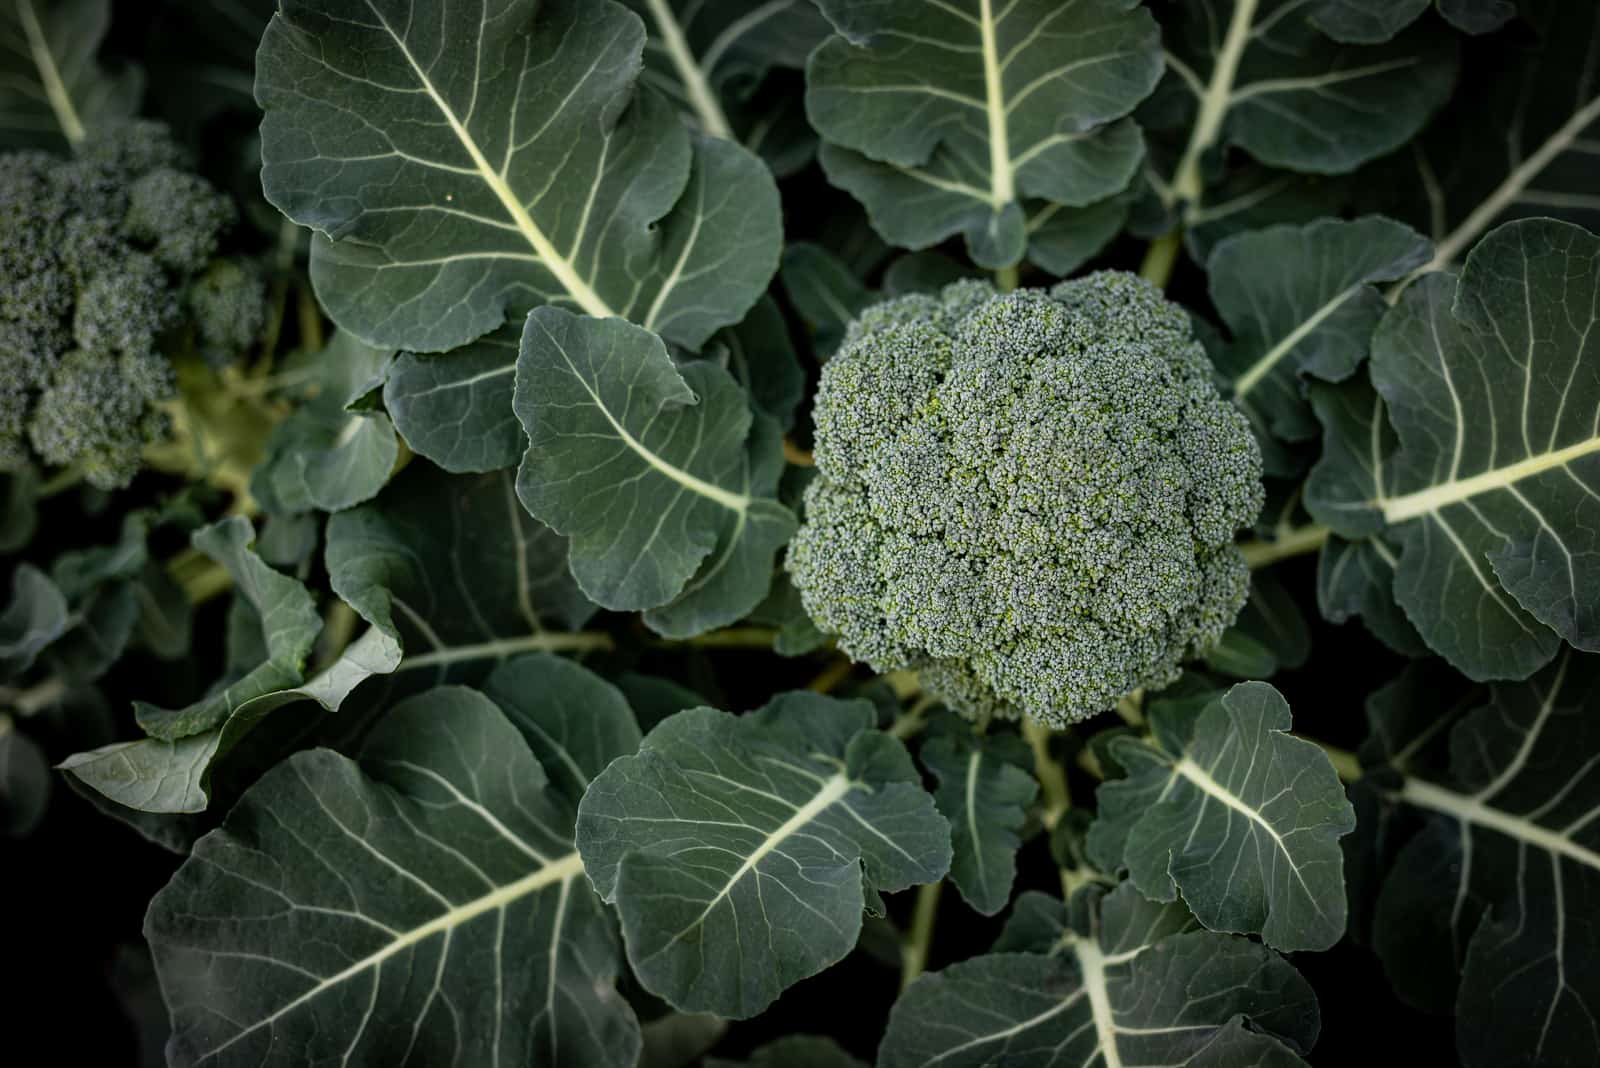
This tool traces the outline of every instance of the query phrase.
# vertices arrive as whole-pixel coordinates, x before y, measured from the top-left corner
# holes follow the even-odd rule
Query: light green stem
[[[1035,774],[1040,784],[1044,806],[1042,820],[1047,830],[1052,829],[1071,807],[1070,790],[1065,769],[1050,751],[1051,729],[1040,721],[1025,717],[1022,722],[1022,733],[1034,756]]]
[[[995,285],[1002,292],[1010,292],[1015,290],[1019,283],[1019,265],[1013,264],[1009,266],[1000,268],[995,271]]]
[[[522,637],[447,648],[405,657],[396,670],[403,671],[482,659],[499,659],[523,652],[580,652],[609,650],[614,648],[614,641],[609,633],[595,631],[570,633],[566,632],[545,632]]]
[[[1181,246],[1181,231],[1176,228],[1150,243],[1140,269],[1140,276],[1159,288],[1165,288],[1174,269]]]
[[[1331,532],[1328,528],[1319,524],[1311,524],[1303,527],[1281,529],[1271,541],[1253,540],[1239,544],[1248,568],[1255,569],[1265,567],[1284,559],[1317,551],[1325,544]]]
[[[927,963],[937,917],[937,913],[944,883],[939,881],[919,886],[914,907],[911,927],[902,946],[902,962],[901,990],[905,989],[923,972]]]

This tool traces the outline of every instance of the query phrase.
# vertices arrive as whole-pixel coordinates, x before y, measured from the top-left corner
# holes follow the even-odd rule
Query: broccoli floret
[[[36,457],[50,463],[80,465],[91,483],[107,490],[125,485],[137,471],[141,445],[166,426],[156,406],[175,392],[175,375],[167,356],[191,303],[185,299],[197,274],[207,268],[234,213],[231,204],[204,180],[183,170],[184,155],[160,123],[133,122],[96,132],[68,160],[33,151],[0,154],[0,359],[0,467],[15,468]],[[261,313],[239,297],[232,308],[246,325],[258,334]],[[209,338],[217,329],[213,313],[195,335]]]
[[[124,486],[138,472],[143,444],[165,433],[167,419],[150,401],[172,393],[172,367],[158,355],[121,356],[77,350],[62,359],[51,382],[37,400],[29,430],[32,444],[39,456],[51,464],[80,464],[89,483],[99,486]]]
[[[231,259],[218,259],[191,284],[187,293],[188,308],[196,331],[196,342],[203,356],[214,367],[226,366],[252,347],[261,336],[265,326],[267,307],[266,286],[257,273]]]
[[[896,298],[864,311],[823,373],[815,404],[817,476],[805,492],[806,519],[789,549],[787,564],[807,610],[847,654],[882,671],[914,668],[927,689],[969,716],[1034,717],[1058,725],[1099,713],[1136,688],[1165,686],[1178,678],[1181,662],[1213,646],[1237,615],[1248,593],[1248,572],[1232,537],[1254,520],[1263,500],[1260,451],[1243,415],[1219,396],[1185,313],[1133,274],[1104,271],[1054,288],[1001,295],[984,282],[958,282],[937,295]]]

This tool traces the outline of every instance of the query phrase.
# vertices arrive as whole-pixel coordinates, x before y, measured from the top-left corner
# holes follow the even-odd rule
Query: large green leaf
[[[818,0],[838,34],[814,51],[807,67],[806,112],[825,142],[820,157],[830,179],[864,203],[875,228],[891,244],[920,249],[961,233],[974,260],[984,267],[1012,266],[1030,252],[1029,222],[1052,205],[1087,206],[1126,188],[1144,154],[1138,128],[1123,119],[1158,81],[1162,67],[1157,26],[1145,9],[1127,0],[1087,0],[1063,5],[1052,0],[919,0],[896,4]]]
[[[638,753],[613,762],[591,785],[580,806],[577,839],[585,869],[603,898],[618,908],[631,964],[643,985],[682,1011],[706,1011],[741,1019],[759,1013],[786,988],[842,959],[856,943],[865,907],[882,911],[878,893],[940,879],[950,864],[950,834],[901,742],[875,727],[872,705],[800,692],[780,695],[757,712],[738,717],[705,707],[671,715],[646,735]]]
[[[1525,677],[1550,660],[1563,638],[1584,649],[1600,648],[1600,603],[1591,594],[1600,582],[1600,386],[1594,327],[1600,295],[1600,240],[1569,223],[1527,219],[1496,229],[1473,251],[1458,283],[1449,273],[1432,274],[1412,284],[1385,316],[1373,340],[1371,375],[1377,390],[1363,416],[1359,397],[1324,404],[1325,450],[1308,486],[1307,505],[1318,519],[1348,537],[1382,537],[1395,553],[1394,596],[1429,646],[1475,679]],[[1385,454],[1384,409],[1399,445]]]
[[[1285,950],[1329,948],[1344,934],[1346,909],[1339,838],[1354,829],[1354,816],[1331,762],[1315,744],[1291,737],[1289,705],[1270,685],[1252,682],[1238,684],[1194,714],[1179,702],[1158,703],[1151,709],[1152,741],[1118,738],[1110,750],[1128,776],[1104,783],[1098,790],[1100,814],[1088,837],[1091,858],[1106,871],[1125,867],[1138,890],[1157,901],[1182,900],[1210,930],[1259,934],[1268,945]]]
[[[588,597],[604,607],[623,611],[674,604],[650,617],[651,624],[674,637],[738,620],[761,601],[770,585],[774,556],[795,528],[792,514],[772,498],[782,468],[781,441],[753,420],[745,394],[725,371],[703,360],[676,368],[658,336],[620,319],[597,320],[543,307],[529,315],[518,362],[515,408],[530,441],[517,478],[517,494],[531,513],[569,539],[571,572]]]
[[[537,306],[555,302],[595,316],[621,315],[693,349],[719,327],[739,320],[776,269],[782,231],[776,189],[761,161],[728,141],[695,141],[662,99],[634,88],[645,38],[639,18],[612,0],[335,0],[285,0],[267,29],[257,61],[257,97],[266,112],[262,127],[263,186],[268,198],[293,220],[316,229],[311,268],[319,296],[337,323],[372,344],[422,352],[445,351],[480,337]]]
[[[93,128],[127,119],[138,112],[144,82],[139,69],[125,65],[113,70],[102,67],[96,58],[111,21],[111,0],[0,0],[0,147],[77,145]]]
[[[333,1059],[368,1064],[632,1064],[640,1037],[632,1012],[612,987],[622,963],[609,918],[583,879],[583,867],[572,845],[571,809],[554,798],[547,776],[522,734],[482,694],[447,686],[410,699],[394,709],[365,744],[359,764],[323,748],[296,754],[249,789],[221,829],[204,837],[167,887],[152,901],[145,927],[174,1023],[168,1054],[174,1065],[297,1065]]]
[[[1370,773],[1361,788],[1375,791],[1382,802],[1420,812],[1426,820],[1394,858],[1377,901],[1372,939],[1402,997],[1456,1015],[1457,1047],[1469,1067],[1583,1064],[1592,1058],[1600,1003],[1600,938],[1592,921],[1600,898],[1600,786],[1595,756],[1600,750],[1600,659],[1568,651],[1525,683],[1494,685],[1489,702],[1458,719],[1435,691],[1407,691],[1416,704],[1376,700],[1368,707],[1376,744],[1362,751]],[[1435,769],[1416,754],[1444,740],[1448,731],[1448,766]]]
[[[1009,927],[996,951],[918,978],[897,1001],[877,1057],[878,1068],[907,1068],[935,1064],[957,1067],[1055,1068],[1059,1066],[1186,1065],[1195,1068],[1299,1067],[1320,1032],[1319,1012],[1312,989],[1292,966],[1268,948],[1239,937],[1186,929],[1193,922],[1181,906],[1153,906],[1124,883],[1094,904],[1081,930],[1066,926],[1062,902],[1033,895],[1029,907],[1056,914],[1036,932],[1060,931],[1059,937],[1021,937]]]
[[[1466,79],[1447,110],[1404,150],[1374,166],[1358,183],[1366,201],[1417,226],[1437,243],[1431,270],[1459,261],[1486,230],[1517,217],[1554,216],[1595,229],[1600,228],[1600,195],[1595,191],[1593,139],[1600,128],[1600,88],[1590,73],[1600,61],[1600,5],[1559,0],[1519,0],[1523,20],[1533,32],[1502,35],[1494,49],[1475,54],[1473,76]]]
[[[1317,0],[1311,15],[1312,22],[1335,40],[1352,43],[1378,43],[1389,39],[1416,20],[1430,5],[1430,0]],[[1438,10],[1442,16],[1464,32],[1475,34],[1487,33],[1500,27],[1517,13],[1516,0],[1437,0]]]
[[[1303,396],[1302,376],[1311,375],[1334,382],[1348,378],[1367,354],[1369,339],[1386,306],[1372,283],[1400,278],[1427,260],[1431,250],[1428,242],[1405,226],[1378,216],[1346,221],[1324,218],[1303,226],[1283,225],[1231,237],[1217,244],[1207,262],[1210,295],[1234,339],[1217,357],[1219,369],[1232,388],[1233,396],[1258,428],[1289,441],[1313,437],[1319,428]]]
[[[1186,143],[1172,168],[1151,179],[1168,209],[1185,202],[1189,211],[1205,204],[1210,165],[1216,151],[1235,144],[1263,163],[1291,170],[1323,174],[1345,173],[1410,141],[1448,96],[1456,78],[1454,36],[1421,24],[1380,45],[1342,45],[1327,38],[1304,14],[1305,0],[1196,0],[1168,6],[1172,21],[1165,36],[1170,73],[1159,96],[1167,105],[1148,116],[1151,125],[1171,130]]]
[[[530,518],[517,503],[511,472],[505,470],[472,476],[450,476],[422,462],[413,462],[375,501],[329,519],[325,560],[332,589],[380,634],[400,666],[392,684],[410,690],[446,682],[478,683],[493,665],[521,652],[594,649],[596,636],[568,633],[591,617],[595,607],[575,588],[565,568],[563,540]]]
[[[1016,871],[1016,854],[1020,844],[1019,833],[1039,787],[1027,769],[1031,759],[1027,746],[1015,734],[974,735],[968,723],[947,715],[954,727],[929,738],[919,750],[920,759],[939,783],[934,795],[939,810],[950,823],[953,849],[950,878],[965,899],[977,912],[993,916],[1008,904]]]

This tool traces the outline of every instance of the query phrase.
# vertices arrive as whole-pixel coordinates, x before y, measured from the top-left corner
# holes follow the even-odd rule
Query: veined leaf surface
[[[807,113],[825,142],[820,157],[830,179],[862,200],[877,231],[893,244],[921,249],[960,232],[977,264],[993,268],[1017,264],[1029,250],[1028,219],[1048,204],[1083,207],[1126,188],[1144,154],[1139,132],[1125,117],[1153,88],[1162,70],[1155,20],[1140,6],[1121,0],[1086,0],[1065,4],[1047,0],[918,0],[901,4],[821,0],[820,6],[839,33],[814,51],[807,67]]]
[[[1317,174],[1342,174],[1398,148],[1415,135],[1450,94],[1455,76],[1455,45],[1450,35],[1419,25],[1384,43],[1368,46],[1338,44],[1322,33],[1306,16],[1304,0],[1196,0],[1167,8],[1173,15],[1165,37],[1169,75],[1162,91],[1182,105],[1162,109],[1160,127],[1186,130],[1186,143],[1172,170],[1152,179],[1167,208],[1186,202],[1189,211],[1206,201],[1207,157],[1221,147],[1237,145],[1263,164]]]
[[[980,1068],[1000,1064],[1025,1068],[1179,1064],[1223,1068],[1299,1066],[1318,1036],[1320,1021],[1313,990],[1291,965],[1268,948],[1238,937],[1188,929],[1194,922],[1181,905],[1155,905],[1124,883],[1090,906],[1092,917],[1081,932],[1059,920],[1039,925],[1031,938],[1009,926],[996,951],[918,978],[895,1004],[878,1057],[879,1068],[908,1068],[935,1064],[958,1068]],[[1026,901],[1029,910],[1066,912],[1061,902],[1031,893]],[[1039,939],[1052,925],[1059,936]]]
[[[1291,737],[1289,706],[1271,685],[1241,683],[1206,705],[1197,717],[1168,702],[1151,708],[1154,745],[1125,737],[1112,742],[1111,753],[1128,771],[1127,777],[1103,783],[1097,793],[1101,812],[1088,837],[1091,858],[1105,871],[1125,867],[1135,887],[1156,901],[1182,900],[1210,930],[1259,934],[1268,945],[1284,950],[1326,949],[1345,933],[1346,903],[1339,838],[1354,829],[1354,815],[1328,757],[1314,744]]]
[[[462,5],[430,0],[286,0],[266,31],[256,68],[266,195],[289,217],[316,230],[311,267],[319,296],[336,322],[370,343],[421,352],[444,351],[474,340],[541,304],[558,303],[595,316],[623,316],[690,348],[744,314],[776,269],[781,233],[776,187],[758,159],[728,141],[695,142],[659,96],[634,90],[644,43],[644,24],[614,0],[478,0]]]
[[[1367,201],[1412,223],[1432,238],[1437,248],[1426,269],[1436,270],[1461,260],[1485,232],[1500,224],[1520,217],[1553,216],[1594,229],[1600,228],[1600,196],[1595,193],[1593,175],[1597,159],[1595,135],[1600,129],[1600,87],[1590,73],[1600,61],[1600,6],[1563,0],[1518,0],[1517,10],[1532,32],[1517,34],[1491,53],[1478,55],[1479,66],[1443,115],[1403,151],[1364,172],[1359,182]]]
[[[95,126],[125,120],[138,112],[143,85],[142,72],[128,65],[112,71],[101,66],[96,57],[111,21],[111,0],[3,0],[0,4],[0,144],[9,147],[32,146],[53,148],[80,143]]]
[[[396,706],[366,743],[359,764],[323,748],[296,754],[249,790],[221,829],[206,836],[151,906],[145,925],[174,1024],[168,1057],[177,1065],[303,1064],[332,1058],[366,1064],[631,1064],[639,1049],[638,1023],[612,986],[622,963],[610,922],[586,882],[571,839],[570,812],[555,801],[544,770],[517,729],[482,694],[447,686]]]
[[[676,713],[647,733],[637,755],[616,760],[592,783],[580,807],[577,837],[585,868],[603,898],[617,906],[631,963],[641,983],[677,1008],[745,1019],[761,1011],[786,988],[840,960],[856,943],[865,907],[882,912],[878,893],[940,879],[950,863],[950,834],[901,742],[875,728],[872,705],[799,692],[778,696],[760,711],[737,717],[706,707]]]
[[[1374,336],[1371,373],[1377,392],[1364,419],[1359,402],[1326,405],[1326,453],[1313,473],[1306,500],[1315,517],[1349,538],[1380,536],[1395,550],[1394,596],[1430,647],[1475,679],[1525,677],[1551,659],[1562,637],[1582,649],[1600,648],[1600,604],[1592,594],[1600,580],[1600,372],[1596,368],[1594,323],[1600,314],[1600,240],[1575,226],[1551,220],[1525,220],[1501,226],[1476,247],[1458,281],[1445,272],[1427,276],[1407,287]],[[1385,410],[1399,444],[1392,454],[1383,453]]]
[[[977,736],[962,722],[956,722],[951,729],[928,739],[918,752],[923,763],[939,781],[934,794],[939,810],[951,824],[953,854],[950,877],[970,906],[984,915],[995,915],[1008,904],[1015,875],[1019,833],[1039,787],[1026,768],[1031,758],[1026,747],[1016,735]]]
[[[1372,332],[1387,306],[1372,283],[1400,278],[1427,260],[1431,250],[1428,241],[1400,223],[1373,216],[1350,221],[1323,219],[1302,226],[1284,225],[1230,237],[1217,245],[1206,263],[1211,297],[1234,339],[1217,360],[1220,372],[1229,381],[1235,399],[1258,428],[1288,441],[1314,437],[1318,426],[1303,395],[1303,374],[1337,382],[1350,376],[1365,357]]]
[[[1435,705],[1428,715],[1408,715],[1392,702],[1373,701],[1369,715],[1379,747],[1362,755],[1373,763],[1367,786],[1389,805],[1406,806],[1427,818],[1396,858],[1377,897],[1372,941],[1403,996],[1446,1011],[1454,1002],[1458,1048],[1467,1066],[1582,1064],[1595,1050],[1600,978],[1591,964],[1600,954],[1600,939],[1592,920],[1600,892],[1600,778],[1594,754],[1600,750],[1600,659],[1566,650],[1527,682],[1495,684],[1488,703],[1458,719]],[[1448,768],[1431,770],[1413,754],[1448,738]]]
[[[794,530],[794,516],[772,498],[783,464],[778,436],[755,428],[746,395],[723,369],[703,360],[676,367],[658,336],[619,319],[597,320],[543,307],[528,317],[518,363],[515,408],[530,441],[517,477],[517,493],[529,512],[569,539],[570,568],[579,585],[598,605],[617,610],[649,609],[675,602],[676,607],[656,614],[651,623],[669,634],[695,633],[742,617],[767,594],[774,555]]]

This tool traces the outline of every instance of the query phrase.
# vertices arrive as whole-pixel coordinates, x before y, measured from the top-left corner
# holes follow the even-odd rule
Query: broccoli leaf
[[[129,64],[112,69],[100,65],[96,57],[111,22],[111,0],[3,0],[0,4],[0,146],[58,148],[61,144],[76,145],[94,128],[127,119],[138,112],[144,81],[141,70]]]
[[[770,585],[773,557],[794,530],[794,517],[772,498],[782,466],[780,441],[753,422],[746,397],[727,373],[703,360],[675,368],[658,336],[619,319],[597,320],[543,307],[528,316],[516,378],[515,408],[530,441],[517,477],[517,493],[528,511],[570,540],[570,568],[579,585],[598,605],[617,610],[654,608],[679,598],[675,605],[650,617],[653,625],[675,637],[739,619],[763,599]]]
[[[409,448],[448,471],[474,473],[494,471],[516,464],[526,446],[525,437],[512,409],[513,378],[522,324],[515,321],[451,352],[448,357],[402,352],[388,368],[383,391],[384,405]]]
[[[539,305],[558,302],[594,316],[624,316],[690,349],[745,314],[776,269],[782,232],[776,188],[762,163],[741,147],[718,139],[696,142],[659,96],[634,90],[645,34],[638,17],[612,0],[476,0],[463,8],[437,0],[286,0],[269,24],[257,62],[257,97],[262,105],[263,186],[269,200],[295,221],[315,229],[311,268],[318,295],[335,321],[370,344],[423,352],[445,351],[478,338]]]
[[[960,232],[977,264],[994,269],[1014,265],[1030,253],[1029,222],[1050,205],[1087,206],[1127,188],[1144,154],[1138,128],[1124,117],[1154,88],[1163,67],[1154,19],[1140,6],[1115,0],[1062,4],[1049,0],[962,0],[958,3],[928,0],[897,5],[818,0],[838,34],[822,44],[807,62],[807,116],[825,141],[819,156],[830,180],[862,201],[876,230],[891,244],[922,249]]]
[[[1019,833],[1039,787],[1027,769],[1031,759],[1027,746],[1015,735],[976,736],[963,721],[954,720],[950,728],[925,741],[919,752],[920,759],[939,782],[934,794],[936,805],[951,825],[953,854],[949,876],[969,904],[983,915],[995,915],[1008,904],[1015,875]]]
[[[380,634],[399,665],[391,684],[410,691],[447,682],[477,684],[492,665],[519,653],[593,647],[594,636],[567,633],[590,618],[595,608],[575,587],[564,565],[563,540],[527,516],[517,503],[510,471],[453,477],[415,461],[374,501],[330,518],[325,559],[332,589]]]
[[[785,247],[778,276],[791,304],[814,332],[813,345],[818,358],[825,359],[835,351],[849,323],[866,307],[880,296],[867,286],[847,264],[821,245],[808,242],[794,242]]]
[[[1318,561],[1317,594],[1319,608],[1324,619],[1341,624],[1358,615],[1372,634],[1395,651],[1407,656],[1422,656],[1428,653],[1428,647],[1394,599],[1393,580],[1396,557],[1380,538],[1352,540],[1331,536],[1321,552]],[[1369,386],[1362,382],[1363,392],[1371,393]]]
[[[1600,63],[1600,5],[1553,0],[1519,0],[1523,17],[1533,32],[1499,38],[1495,47],[1474,56],[1474,71],[1445,112],[1406,150],[1374,165],[1357,183],[1366,201],[1428,233],[1437,245],[1429,270],[1455,263],[1492,227],[1519,217],[1554,216],[1594,229],[1600,226],[1600,196],[1595,195],[1591,141],[1600,125],[1600,89],[1586,73]],[[1508,12],[1513,6],[1503,0],[1441,0],[1444,14],[1475,4]]]
[[[1323,218],[1303,226],[1284,225],[1234,236],[1217,244],[1207,262],[1210,295],[1234,339],[1217,357],[1218,369],[1231,384],[1234,397],[1259,430],[1289,441],[1314,437],[1318,426],[1303,395],[1302,376],[1311,375],[1334,382],[1350,377],[1367,354],[1368,340],[1387,305],[1371,283],[1399,278],[1428,260],[1429,243],[1404,225],[1376,216],[1350,221]]]
[[[0,719],[0,836],[20,837],[32,830],[44,816],[50,798],[52,781],[48,760],[36,742],[18,730],[9,718]]]
[[[940,879],[950,864],[950,832],[900,741],[875,728],[872,705],[798,692],[778,696],[757,712],[737,717],[705,707],[678,712],[647,733],[637,755],[616,760],[593,782],[580,805],[577,838],[585,869],[602,897],[618,907],[630,962],[642,984],[677,1008],[743,1019],[762,1011],[788,986],[839,961],[855,945],[865,908],[882,911],[878,894]]]
[[[1346,905],[1339,838],[1354,828],[1354,814],[1328,758],[1315,745],[1289,736],[1290,712],[1279,692],[1264,683],[1241,683],[1207,704],[1196,716],[1174,701],[1151,708],[1152,742],[1121,738],[1111,744],[1111,752],[1128,773],[1126,778],[1106,782],[1097,790],[1101,814],[1089,834],[1090,857],[1104,870],[1127,868],[1134,886],[1156,901],[1175,901],[1180,893],[1193,914],[1210,930],[1259,934],[1268,945],[1284,950],[1329,948],[1345,933]]]
[[[571,812],[558,801],[525,736],[480,693],[447,686],[412,698],[393,709],[363,747],[359,764],[323,748],[296,754],[249,790],[220,829],[204,837],[151,907],[145,924],[175,1028],[168,1051],[173,1064],[298,1064],[340,1056],[364,1063],[525,1063],[530,1056],[550,1065],[629,1064],[637,1056],[640,1035],[631,1011],[612,987],[622,963],[609,920],[586,883],[571,837]]]
[[[1407,691],[1413,702],[1375,699],[1368,707],[1376,746],[1362,755],[1372,769],[1361,789],[1372,789],[1385,806],[1404,806],[1426,817],[1388,869],[1374,912],[1373,944],[1402,995],[1427,1007],[1456,1012],[1457,1047],[1468,1067],[1582,1063],[1594,1049],[1594,1019],[1600,1011],[1600,978],[1589,965],[1600,951],[1591,917],[1600,893],[1600,826],[1593,819],[1600,796],[1594,754],[1600,750],[1600,724],[1593,715],[1600,693],[1600,658],[1567,651],[1525,683],[1494,685],[1488,703],[1461,716],[1440,702],[1437,689]],[[1416,756],[1448,729],[1448,768],[1419,767]]]
[[[794,168],[789,145],[779,146],[767,139],[774,117],[753,106],[752,96],[773,68],[803,68],[808,53],[830,33],[829,25],[810,0],[771,0],[756,5],[744,0],[624,0],[645,20],[648,33],[643,80],[672,100],[701,131],[713,137],[736,139],[766,157],[778,174]],[[802,118],[798,127],[809,134]]]
[[[252,493],[275,515],[315,510],[337,512],[373,498],[389,478],[399,454],[399,444],[388,415],[357,406],[373,381],[381,381],[393,352],[367,346],[343,330],[330,342],[317,366],[323,372],[320,392],[275,427],[267,446],[267,456],[251,475]]]
[[[1569,223],[1526,219],[1499,227],[1474,249],[1457,284],[1451,274],[1431,274],[1412,284],[1384,317],[1373,340],[1371,375],[1382,403],[1360,420],[1360,402],[1324,406],[1327,446],[1307,488],[1307,506],[1317,518],[1348,538],[1381,536],[1395,554],[1394,596],[1429,646],[1473,679],[1526,677],[1551,659],[1563,638],[1584,649],[1600,648],[1600,611],[1590,593],[1600,582],[1600,475],[1593,463],[1600,448],[1594,417],[1600,396],[1592,349],[1600,272],[1600,240]],[[1399,447],[1385,456],[1385,435],[1372,432],[1387,410]]]
[[[1151,179],[1166,208],[1187,201],[1191,212],[1204,204],[1210,158],[1217,149],[1236,144],[1261,163],[1302,172],[1339,175],[1392,151],[1411,139],[1448,97],[1454,83],[1456,47],[1451,34],[1419,24],[1382,45],[1341,45],[1327,38],[1300,10],[1304,0],[1196,0],[1170,7],[1172,23],[1165,34],[1170,72],[1158,95],[1168,106],[1141,115],[1150,128],[1183,130],[1187,142],[1173,169]]]
[[[40,653],[69,630],[71,626],[67,599],[49,576],[32,565],[24,563],[17,566],[11,577],[11,598],[0,618],[0,678],[9,682],[20,678],[33,666]]]
[[[1180,906],[1153,907],[1124,882],[1092,907],[1097,916],[1081,932],[1056,921],[1061,937],[1027,946],[1024,952],[998,950],[917,979],[896,1002],[878,1055],[878,1068],[907,1068],[934,1063],[959,1068],[1002,1064],[1024,1068],[1101,1063],[1106,1065],[1297,1066],[1316,1040],[1321,1023],[1313,991],[1292,965],[1267,948],[1236,936],[1184,930],[1187,915]],[[1045,906],[1063,913],[1062,902],[1045,899]]]
[[[250,548],[255,536],[249,520],[234,516],[194,533],[193,545],[228,569],[241,596],[246,598],[260,618],[264,640],[263,659],[244,674],[218,691],[182,709],[166,709],[135,701],[135,712],[140,726],[153,738],[169,742],[214,729],[247,701],[300,684],[301,672],[322,623],[310,595],[302,584],[268,567]]]

